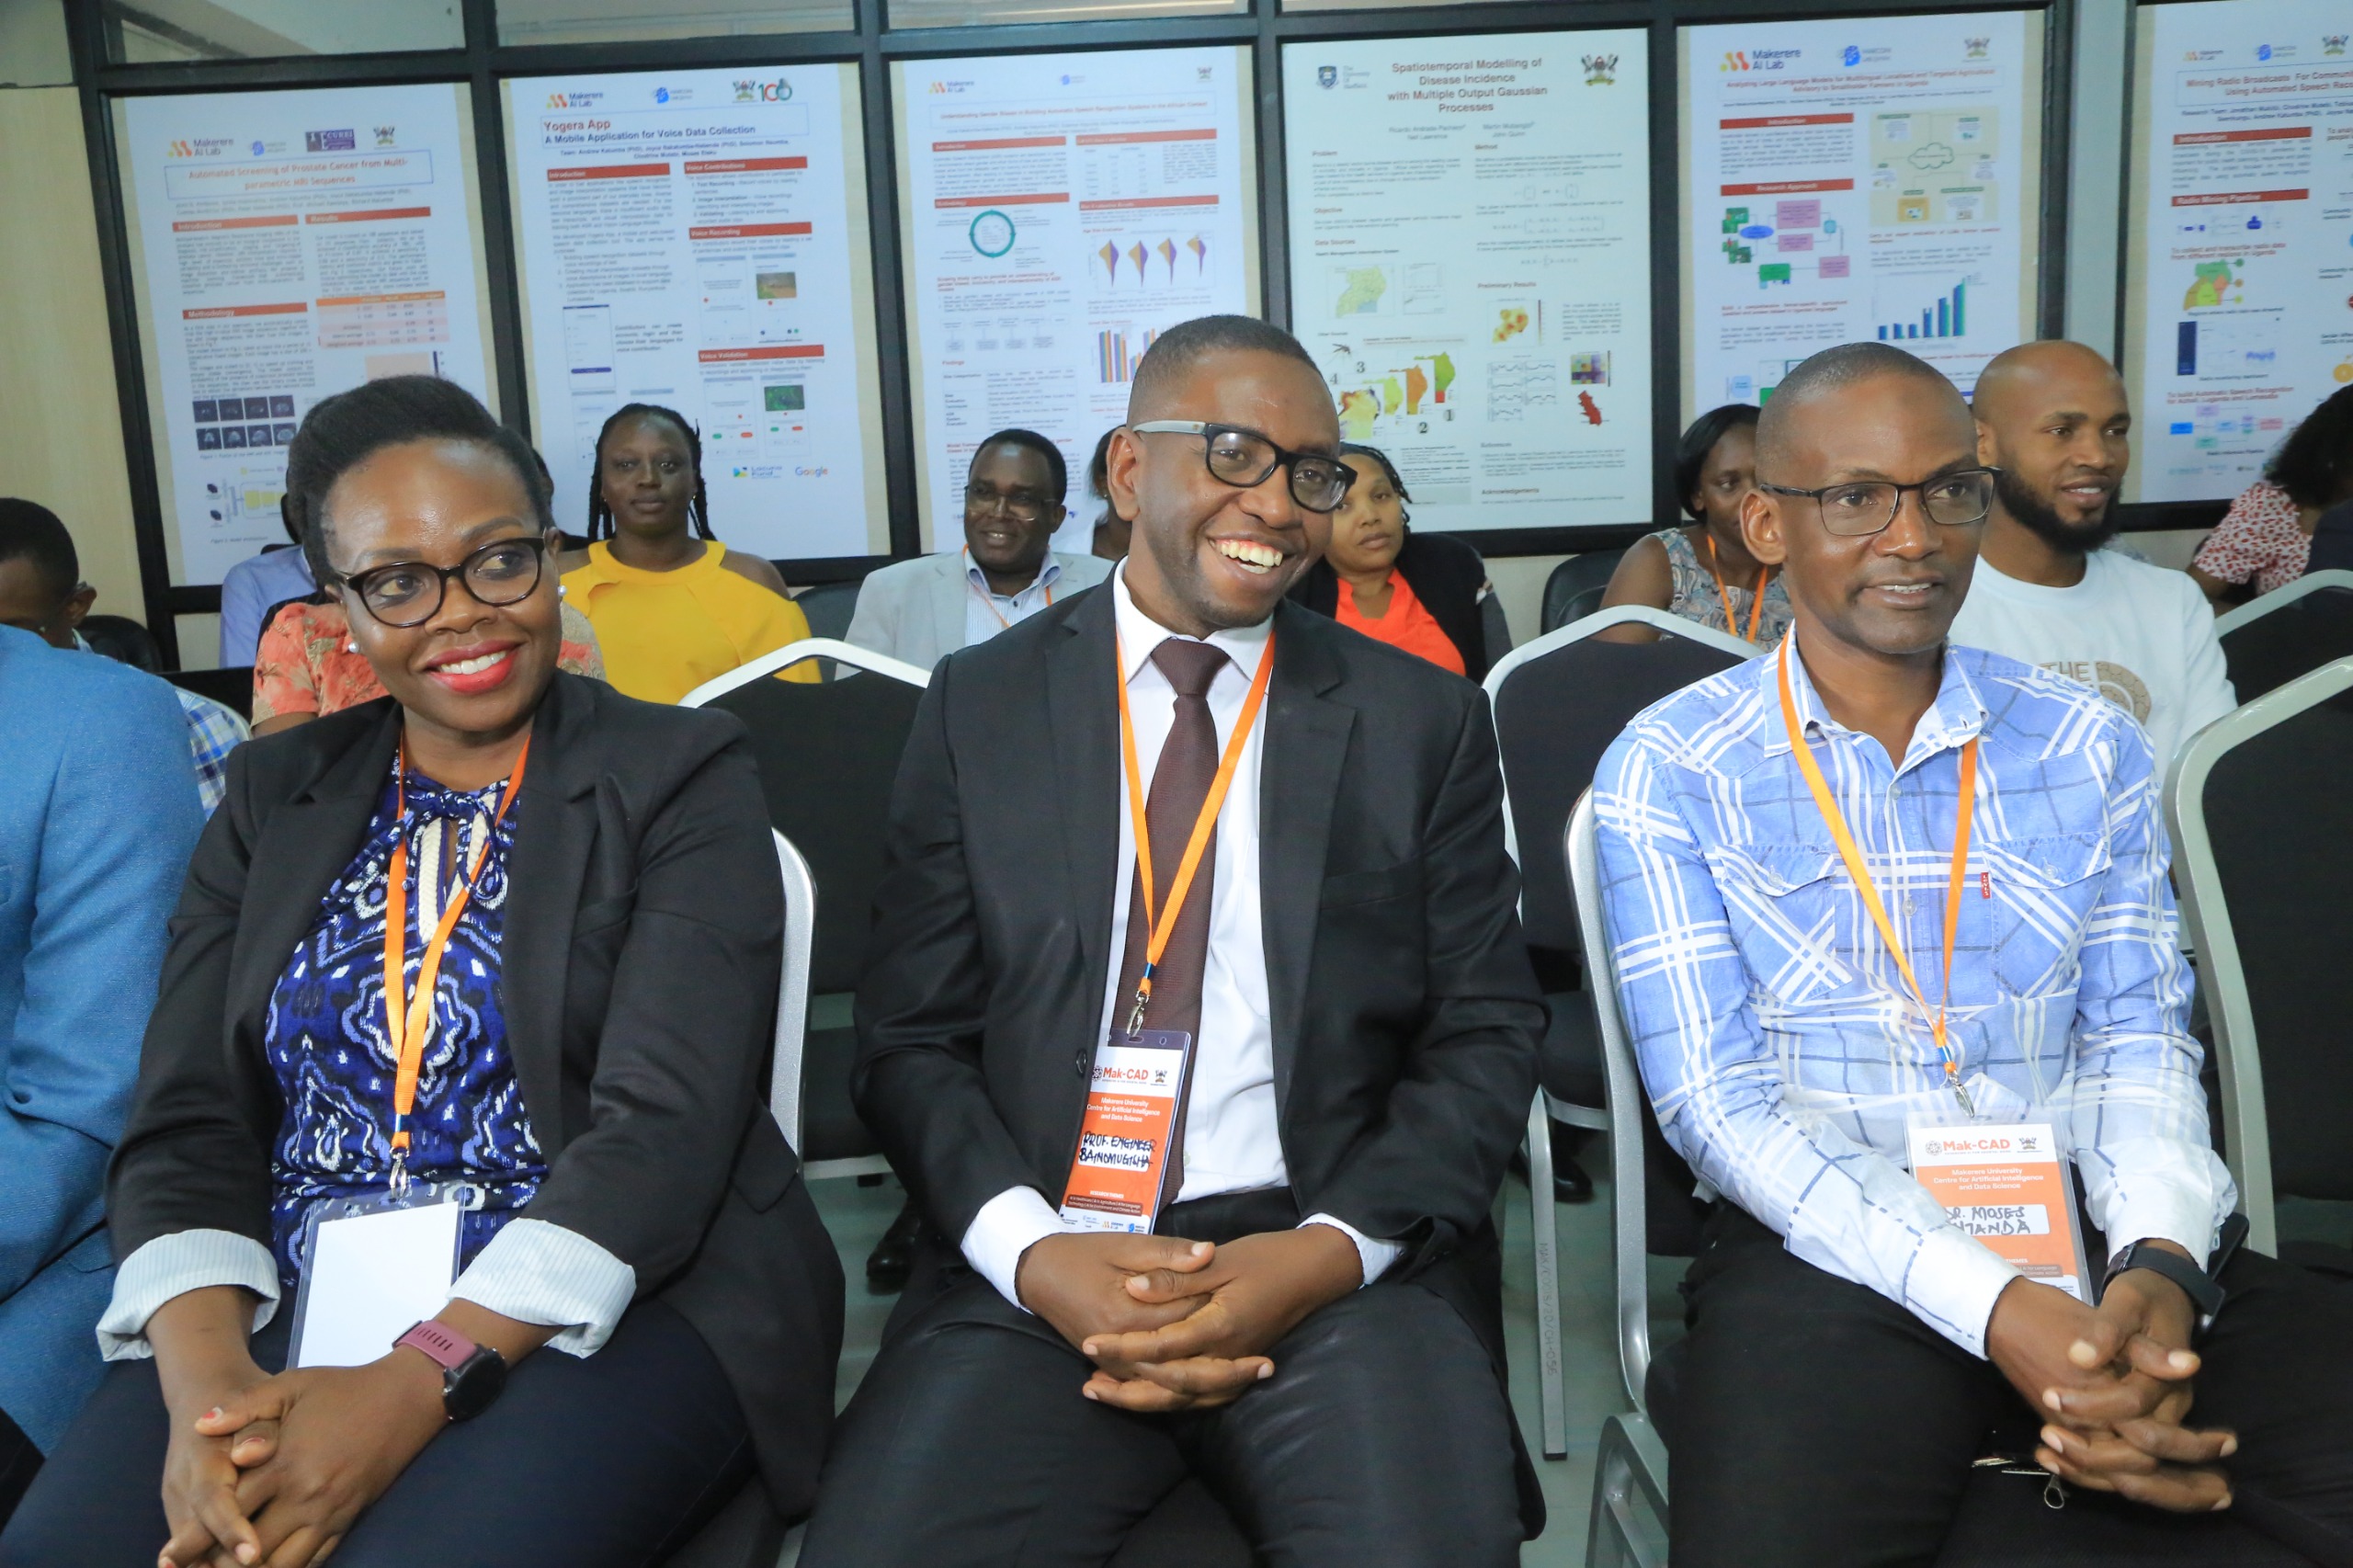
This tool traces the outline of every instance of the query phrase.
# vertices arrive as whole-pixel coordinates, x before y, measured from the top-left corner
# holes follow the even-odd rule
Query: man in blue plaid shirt
[[[1944,375],[1889,345],[1857,344],[1819,354],[1786,377],[1764,411],[1743,526],[1754,554],[1781,567],[1797,619],[1779,653],[1692,686],[1641,715],[1608,753],[1593,786],[1604,897],[1624,1013],[1664,1133],[1720,1199],[1686,1284],[1691,1333],[1673,1408],[1672,1554],[1677,1566],[1933,1562],[1978,1455],[2012,1452],[2103,1498],[2043,1528],[2151,1530],[2163,1516],[2131,1505],[2223,1517],[2174,1522],[2162,1533],[2277,1554],[2249,1526],[2329,1562],[2353,1557],[2353,1297],[2279,1262],[2239,1252],[2205,1279],[2236,1195],[2210,1142],[2151,745],[2138,725],[2088,687],[1983,650],[1947,647],[1994,491],[1967,408]],[[1993,1121],[2050,1119],[2065,1136],[2108,1257],[2123,1258],[2096,1308],[2025,1274],[1956,1225],[1907,1168],[1906,1121],[1918,1113],[1950,1120],[1963,1108]],[[1793,727],[1811,751],[1919,983],[1915,990],[1881,934],[1790,743]],[[1947,897],[1963,792],[1974,790],[1947,981]],[[2224,1308],[2200,1338],[2193,1299],[2219,1283]],[[1930,1008],[1950,1020],[1941,1049]]]

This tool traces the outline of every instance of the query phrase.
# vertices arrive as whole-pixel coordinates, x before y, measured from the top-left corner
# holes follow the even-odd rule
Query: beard
[[[2009,516],[2056,550],[2084,556],[2097,550],[2114,537],[2120,525],[2112,495],[2097,518],[2083,524],[2068,524],[2042,496],[2028,487],[2024,480],[2006,467],[1995,471],[1995,490],[2001,504]]]

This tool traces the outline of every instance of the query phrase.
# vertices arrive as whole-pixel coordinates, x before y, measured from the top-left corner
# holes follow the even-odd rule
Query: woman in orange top
[[[1447,535],[1413,534],[1404,505],[1410,498],[1392,464],[1378,449],[1352,444],[1343,446],[1342,456],[1358,475],[1332,519],[1332,536],[1324,558],[1304,574],[1290,596],[1305,608],[1335,617],[1342,625],[1475,680],[1483,678],[1488,666],[1480,602],[1490,590],[1482,559],[1472,547]]]

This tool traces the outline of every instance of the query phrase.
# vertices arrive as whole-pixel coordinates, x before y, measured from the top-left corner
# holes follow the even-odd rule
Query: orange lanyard
[[[471,897],[472,889],[493,836],[523,782],[530,743],[527,737],[489,830],[475,846],[460,886],[447,904],[423,952],[415,996],[404,995],[409,830],[405,819],[405,743],[396,765],[397,810],[401,820],[390,863],[385,936],[384,986],[387,1028],[397,1065],[395,1079],[392,1189],[397,1193],[406,1188],[406,1155],[412,1142],[406,1123],[413,1109],[439,970],[446,947]]]
[[[1949,999],[1950,976],[1970,836],[1977,761],[1977,739],[1972,736],[1961,752],[1958,809],[1943,923],[1943,995],[1934,1015],[1928,1012],[1923,993],[1856,842],[1803,736],[1793,698],[1789,667],[1790,639],[1785,639],[1778,654],[1780,703],[1792,751],[1862,900],[1932,1032],[1949,1086],[1959,1099],[1964,1114],[1974,1117],[1973,1108],[1961,1083],[1959,1056],[1949,1040],[1946,1014]]]
[[[1146,797],[1137,756],[1122,641],[1115,634],[1119,700],[1125,775],[1144,915],[1148,928],[1145,960],[1126,1031],[1131,1037],[1140,1033],[1158,960],[1165,950],[1267,688],[1273,663],[1274,642],[1270,632],[1242,710],[1190,835],[1165,906],[1155,911],[1154,874],[1147,819]]]
[[[1718,563],[1718,552],[1712,538],[1703,526],[1702,538],[1708,549],[1710,569],[1717,585],[1723,610],[1727,632],[1740,636],[1726,585]],[[1763,599],[1769,577],[1769,567],[1761,566],[1753,595],[1752,608],[1745,641],[1756,642],[1760,621]]]
[[[962,551],[968,565],[968,586],[999,621],[1001,629],[1009,629],[1011,623],[997,608],[991,594],[984,592],[981,585],[971,584],[969,574],[969,546]],[[1053,602],[1053,588],[1050,584],[1045,590],[1045,607],[1051,608]]]

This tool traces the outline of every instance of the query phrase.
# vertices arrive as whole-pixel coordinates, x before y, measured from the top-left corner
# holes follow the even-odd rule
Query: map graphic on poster
[[[1649,516],[1651,422],[1645,35],[1633,29],[1289,44],[1284,52],[1290,270],[1296,332],[1326,373],[1345,439],[1382,448],[1407,482],[1417,524],[1444,530],[1622,523]]]
[[[2152,502],[2229,499],[2254,482],[2281,438],[2322,400],[2353,381],[2353,17],[2341,0],[2207,0],[2140,10],[2131,254],[2128,364],[2135,386],[2136,455],[2127,497]]]
[[[1821,348],[1854,339],[1895,342],[1947,372],[1965,393],[1988,358],[2032,334],[2035,141],[2028,95],[2040,92],[2040,17],[2016,12],[1699,27],[1684,29],[1688,189],[1691,195],[1686,241],[1686,417],[1720,403],[1761,403],[1790,368]]]
[[[280,517],[286,452],[302,416],[321,399],[372,379],[404,373],[439,374],[486,398],[488,390],[465,173],[472,152],[460,134],[455,89],[445,85],[136,97],[123,105],[141,270],[140,301],[153,335],[164,502],[173,539],[175,584],[217,585],[232,565],[286,538]]]
[[[597,432],[614,409],[636,401],[675,408],[699,427],[712,529],[725,545],[777,560],[885,553],[863,210],[848,200],[863,172],[842,66],[817,66],[514,79],[506,84],[538,440],[556,479],[556,517],[567,530],[585,529]]]
[[[1242,54],[1232,47],[925,61],[897,65],[908,290],[912,301],[918,467],[926,540],[938,549],[960,540],[963,481],[977,443],[1000,427],[1025,426],[1054,440],[1077,477],[1102,431],[1125,420],[1129,385],[1145,351],[1163,330],[1200,314],[1256,311],[1249,216],[1251,150],[1244,137]],[[1055,548],[1086,552],[1094,515],[1074,481],[1071,514]]]

